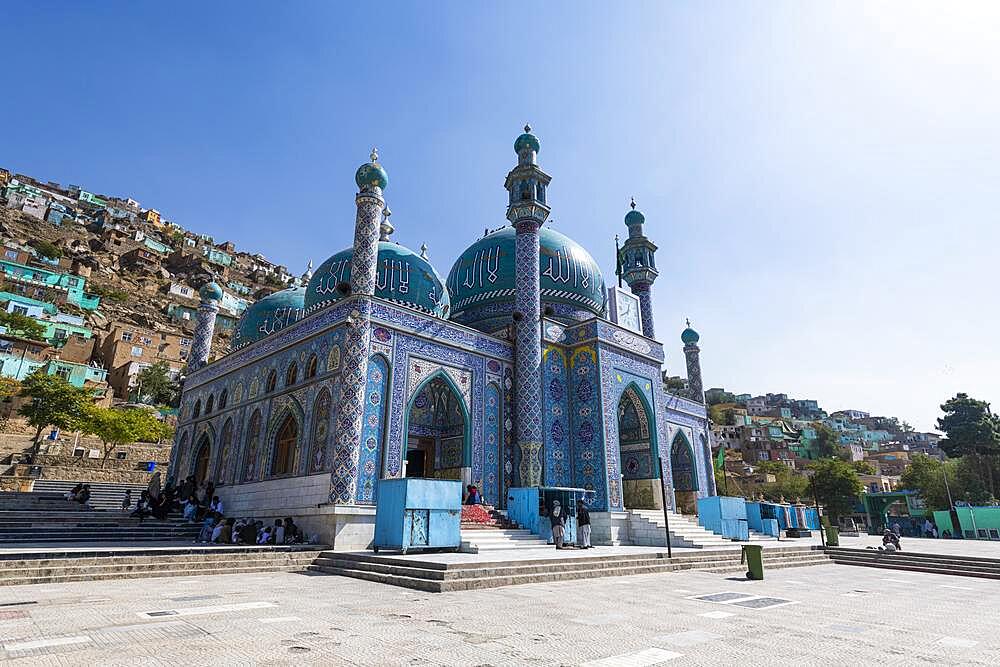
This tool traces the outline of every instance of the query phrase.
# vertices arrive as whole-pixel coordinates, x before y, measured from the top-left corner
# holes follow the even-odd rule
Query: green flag
[[[720,447],[719,452],[716,458],[715,465],[716,470],[720,470],[724,467],[725,459],[725,449],[724,445]]]

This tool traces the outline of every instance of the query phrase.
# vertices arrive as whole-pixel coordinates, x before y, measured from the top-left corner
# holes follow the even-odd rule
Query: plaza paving
[[[690,572],[529,585],[458,593],[429,594],[341,577],[285,573],[114,581],[7,587],[0,590],[0,661],[14,665],[219,665],[242,664],[404,665],[906,665],[929,664],[996,665],[1000,652],[996,615],[1000,605],[1000,581],[830,565],[771,571],[761,583],[724,575]]]

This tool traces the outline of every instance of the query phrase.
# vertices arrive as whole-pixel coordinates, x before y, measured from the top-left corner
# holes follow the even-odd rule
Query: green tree
[[[819,453],[821,458],[829,458],[838,457],[843,450],[838,433],[828,425],[821,422],[816,422],[812,425],[816,433],[816,440]]]
[[[27,377],[21,384],[19,396],[30,399],[21,406],[18,413],[27,419],[28,423],[36,429],[33,441],[32,460],[37,457],[42,430],[48,426],[54,426],[62,430],[70,430],[77,427],[85,409],[91,402],[90,392],[75,387],[61,377],[37,371]]]
[[[45,333],[45,327],[32,318],[20,313],[8,313],[4,311],[0,311],[0,325],[5,326],[9,334],[33,340],[43,340]]]
[[[101,465],[103,469],[110,456],[117,448],[126,446],[136,442],[155,442],[168,437],[171,431],[170,427],[160,420],[152,413],[145,409],[118,409],[101,407],[91,404],[85,409],[83,417],[80,422],[80,430],[102,440],[103,454]]]
[[[850,463],[858,474],[869,475],[874,475],[876,471],[875,467],[870,463],[866,461],[855,461]]]
[[[179,396],[179,386],[169,375],[170,367],[165,361],[159,361],[144,369],[138,375],[138,401],[166,405],[175,407]]]
[[[812,463],[809,467],[812,471],[811,484],[812,490],[820,504],[824,506],[831,519],[834,524],[839,518],[852,512],[859,496],[863,492],[864,488],[855,469],[851,464],[841,460],[832,458],[826,458]]]
[[[955,492],[960,491],[954,463],[950,466],[923,454],[915,454],[901,476],[899,485],[901,489],[916,491],[924,501],[928,509],[937,510],[944,510],[950,507],[948,495],[948,489],[953,488]],[[945,474],[949,475],[947,487],[945,483]]]
[[[31,242],[31,246],[43,257],[51,259],[60,259],[64,254],[62,249],[50,242],[45,240],[35,240]]]
[[[775,461],[769,461],[756,464],[757,472],[773,475],[775,478],[775,482],[766,482],[757,489],[769,500],[777,501],[783,499],[790,501],[807,497],[809,481],[807,477],[798,473],[783,463]]]
[[[964,393],[960,393],[940,406],[945,415],[937,420],[938,429],[947,435],[940,443],[941,448],[949,457],[972,457],[976,462],[980,470],[986,473],[984,481],[991,495],[996,495],[995,491],[993,470],[995,463],[995,458],[1000,451],[1000,420],[992,414],[988,403],[970,397]]]

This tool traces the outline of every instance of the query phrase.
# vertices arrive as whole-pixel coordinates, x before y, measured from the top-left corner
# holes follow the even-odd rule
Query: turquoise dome
[[[529,148],[537,153],[540,149],[540,144],[538,139],[535,135],[531,134],[531,128],[527,124],[525,127],[525,132],[516,139],[514,145],[515,154],[520,154],[524,149]]]
[[[213,281],[203,285],[199,290],[199,296],[203,302],[214,301],[220,301],[224,296],[222,288],[215,282]]]
[[[487,332],[494,332],[509,324],[514,311],[515,287],[515,230],[508,225],[476,241],[463,252],[451,270],[447,283],[452,303],[451,319]],[[552,307],[551,318],[567,323],[583,321],[595,316],[604,317],[606,310],[606,292],[603,277],[598,265],[587,251],[566,236],[548,227],[539,229],[540,245],[540,284],[543,312],[546,307]]]
[[[631,210],[626,214],[625,219],[625,223],[627,226],[631,226],[639,224],[644,224],[644,215],[640,212],[636,210]]]
[[[386,188],[388,179],[387,174],[382,166],[373,162],[363,164],[359,167],[356,173],[355,180],[359,188],[364,189],[365,187],[376,186],[382,189]]]
[[[696,344],[700,339],[699,334],[689,326],[684,329],[681,335],[681,341],[686,345]]]
[[[405,247],[389,241],[379,241],[376,296],[442,318],[447,317],[450,307],[450,299],[443,280],[430,263],[419,255]],[[341,283],[350,284],[353,248],[348,248],[335,254],[320,265],[310,280],[305,295],[305,310],[310,313],[330,305],[345,297],[337,288]]]
[[[248,306],[236,326],[229,350],[234,351],[259,340],[300,320],[304,315],[304,307],[305,287],[294,287],[273,293]]]

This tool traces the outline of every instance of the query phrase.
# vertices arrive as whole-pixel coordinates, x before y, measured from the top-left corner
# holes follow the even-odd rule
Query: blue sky
[[[684,374],[678,335],[687,316],[701,333],[705,384],[754,393],[777,391],[819,399],[827,409],[856,408],[896,416],[930,429],[941,402],[958,390],[1000,401],[1000,357],[994,349],[1000,317],[996,306],[1000,91],[998,84],[1000,5],[967,2],[941,9],[914,2],[401,3],[81,3],[31,2],[6,6],[0,32],[6,62],[0,166],[110,194],[130,195],[185,226],[263,253],[298,272],[351,243],[355,170],[376,144],[391,180],[386,193],[400,243],[416,248],[425,241],[440,273],[486,228],[505,224],[503,178],[515,161],[511,143],[527,120],[541,139],[540,164],[554,177],[549,192],[554,227],[585,245],[611,276],[614,243],[631,195],[647,216],[647,233],[658,243],[661,274],[654,288],[658,332],[668,347],[668,370]]]

